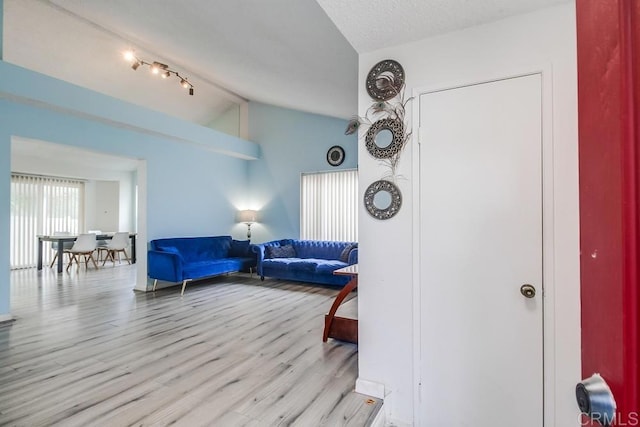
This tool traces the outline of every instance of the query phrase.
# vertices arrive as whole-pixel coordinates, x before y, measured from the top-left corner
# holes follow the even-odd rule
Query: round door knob
[[[520,291],[522,295],[526,298],[530,299],[535,297],[536,293],[536,291],[535,287],[529,284],[525,284],[521,286]]]

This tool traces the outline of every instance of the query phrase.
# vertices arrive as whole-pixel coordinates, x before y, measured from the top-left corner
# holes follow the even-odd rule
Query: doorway
[[[99,229],[103,231],[128,231],[137,233],[137,241],[146,242],[146,161],[82,148],[69,145],[15,136],[11,140],[11,169],[15,172],[37,175],[78,179],[84,182],[86,199],[80,209],[84,225],[80,231],[85,232],[90,229]],[[147,291],[146,245],[137,245],[138,258],[135,290]],[[106,188],[114,194],[107,198]],[[112,201],[105,205],[106,198]]]
[[[421,139],[419,160],[420,288],[420,417],[424,425],[465,425],[473,420],[491,420],[492,425],[534,427],[543,426],[544,412],[543,257],[542,74],[532,74],[523,76],[442,90],[421,93],[418,100]]]

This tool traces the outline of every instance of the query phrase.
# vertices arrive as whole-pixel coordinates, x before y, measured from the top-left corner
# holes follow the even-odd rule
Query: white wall
[[[555,178],[547,190],[553,192],[553,206],[547,206],[554,223],[553,233],[545,237],[553,240],[554,252],[544,267],[552,269],[553,283],[547,283],[546,309],[551,311],[552,324],[545,325],[556,337],[547,351],[554,368],[548,372],[551,384],[547,384],[547,424],[561,426],[578,425],[574,389],[580,375],[579,250],[578,219],[577,93],[576,47],[574,3],[560,6],[436,37],[360,55],[359,80],[359,111],[362,116],[371,103],[364,84],[368,71],[378,61],[389,58],[399,61],[405,69],[408,97],[416,88],[444,88],[452,85],[474,83],[488,79],[507,77],[515,73],[545,69],[545,91],[551,98],[544,101],[549,107],[543,113],[553,146],[553,153],[545,153]],[[386,422],[409,425],[414,422],[417,409],[417,377],[414,372],[414,358],[418,343],[414,336],[414,273],[417,267],[414,261],[414,186],[412,164],[416,159],[417,150],[413,140],[403,153],[398,173],[408,179],[398,182],[404,198],[402,209],[392,220],[380,221],[371,218],[360,203],[359,370],[358,390],[373,392],[384,389]],[[383,177],[385,172],[360,142],[359,149],[360,197],[370,183]],[[427,420],[421,420],[421,425],[428,425]]]
[[[93,204],[95,212],[92,221],[85,222],[87,230],[114,231],[119,231],[119,212],[120,214],[119,201],[120,196],[119,191],[120,182],[116,181],[94,181],[95,194],[93,200]]]

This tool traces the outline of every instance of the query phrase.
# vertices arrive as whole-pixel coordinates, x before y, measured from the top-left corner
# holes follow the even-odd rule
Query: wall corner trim
[[[385,399],[385,388],[384,384],[379,383],[359,378],[356,381],[356,386],[355,391],[358,393],[363,394],[377,398],[381,399]]]

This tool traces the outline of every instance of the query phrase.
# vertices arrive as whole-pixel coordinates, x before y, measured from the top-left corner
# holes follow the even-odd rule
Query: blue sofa
[[[150,249],[148,253],[148,276],[154,280],[153,290],[155,291],[158,280],[178,283],[182,282],[182,289],[181,294],[183,296],[186,284],[190,281],[223,274],[243,271],[247,271],[256,266],[256,255],[249,240],[241,241],[233,240],[231,236],[214,236],[212,237],[193,237],[157,239],[150,242]]]
[[[252,246],[257,255],[257,272],[263,281],[267,277],[339,286],[344,286],[351,278],[347,276],[333,275],[334,270],[358,263],[358,254],[357,243],[350,242],[283,239]]]

